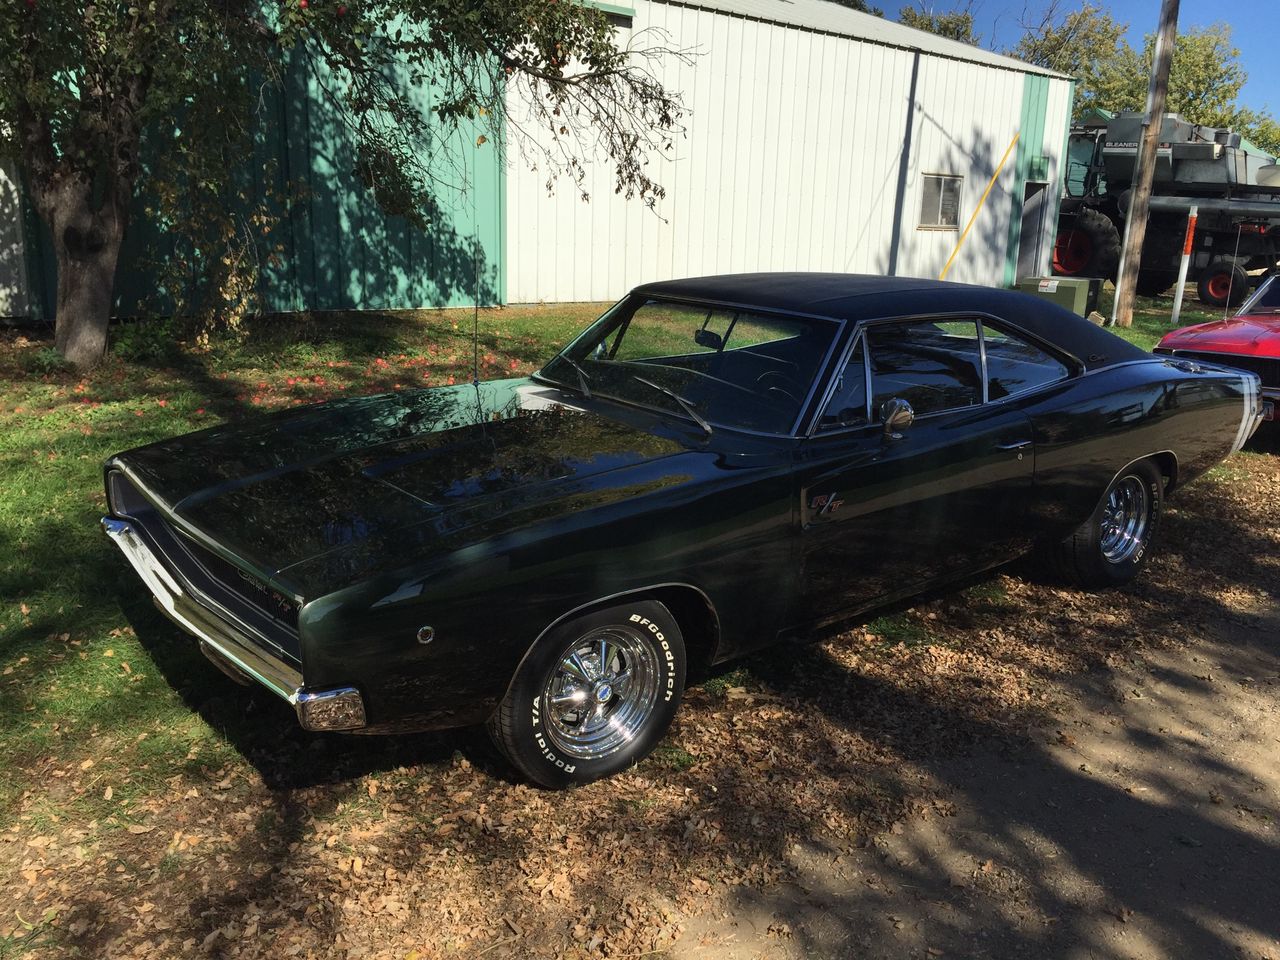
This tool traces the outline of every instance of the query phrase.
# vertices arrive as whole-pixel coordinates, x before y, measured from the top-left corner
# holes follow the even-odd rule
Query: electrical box
[[[1096,310],[1103,278],[1033,277],[1027,277],[1018,282],[1017,289],[1053,302],[1084,318]]]

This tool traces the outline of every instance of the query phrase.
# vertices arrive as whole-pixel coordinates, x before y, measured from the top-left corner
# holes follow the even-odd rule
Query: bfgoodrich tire
[[[1058,556],[1060,571],[1070,580],[1081,586],[1096,588],[1121,585],[1134,579],[1147,563],[1162,512],[1164,481],[1158,469],[1149,459],[1131,464],[1113,480],[1089,520],[1059,546]]]
[[[557,625],[542,638],[520,666],[507,693],[488,725],[491,737],[513,766],[531,781],[552,789],[586,783],[615,774],[644,758],[664,736],[679,706],[686,678],[686,653],[680,628],[668,609],[657,601],[638,599],[591,612]]]

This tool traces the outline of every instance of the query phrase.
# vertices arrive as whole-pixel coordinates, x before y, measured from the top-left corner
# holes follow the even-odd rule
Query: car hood
[[[1158,346],[1162,349],[1219,352],[1250,356],[1280,357],[1280,315],[1260,315],[1234,317],[1179,329],[1165,335]]]
[[[342,400],[269,416],[248,424],[220,426],[133,450],[113,458],[173,515],[271,577],[313,596],[316,590],[334,588],[333,566],[313,562],[326,555],[376,552],[376,544],[415,543],[419,549],[423,540],[535,505],[565,498],[565,489],[580,490],[600,475],[682,452],[687,446],[676,438],[566,404],[560,391],[524,378]],[[323,584],[308,572],[328,569]]]

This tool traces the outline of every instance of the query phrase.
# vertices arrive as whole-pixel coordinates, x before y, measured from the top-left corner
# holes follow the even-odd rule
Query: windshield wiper
[[[659,391],[677,402],[688,416],[694,420],[706,433],[708,437],[713,436],[713,428],[705,418],[697,412],[692,403],[668,388],[642,377],[633,374],[632,379]]]
[[[585,397],[592,398],[592,393],[589,384],[590,379],[578,362],[565,355],[561,354],[560,359],[571,365],[578,377],[581,390]]]

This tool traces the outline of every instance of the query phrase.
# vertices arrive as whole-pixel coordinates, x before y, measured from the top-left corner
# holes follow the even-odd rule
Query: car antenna
[[[478,335],[480,284],[480,251],[479,228],[476,196],[474,185],[468,178],[465,151],[462,157],[464,183],[471,197],[473,230],[472,234],[473,286],[473,328],[472,332],[473,354],[472,386],[474,391],[478,423],[483,424],[485,420],[484,406],[479,387],[480,383],[478,361]],[[489,438],[492,445],[493,440]]]
[[[1228,312],[1230,308],[1233,297],[1233,290],[1231,284],[1235,279],[1236,271],[1232,270],[1229,274],[1230,279],[1228,287],[1228,292],[1226,300],[1223,305],[1223,320],[1227,319]],[[1238,263],[1240,241],[1243,228],[1243,223],[1238,223],[1235,250],[1233,254],[1233,261]]]
[[[479,266],[480,254],[479,227],[474,184],[471,189],[473,221],[473,234],[472,238],[473,256],[473,384],[478,394],[479,383],[478,362],[478,324],[480,289]]]
[[[478,236],[473,236],[473,273],[474,277],[473,286],[473,383],[477,390],[479,386],[478,359],[478,323],[480,291],[479,286],[479,243]]]

